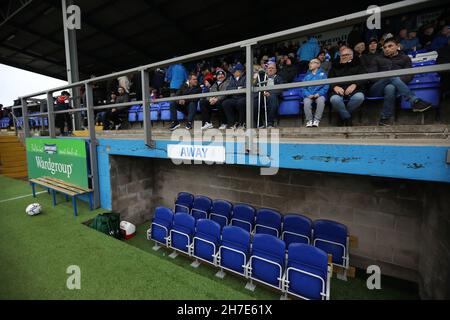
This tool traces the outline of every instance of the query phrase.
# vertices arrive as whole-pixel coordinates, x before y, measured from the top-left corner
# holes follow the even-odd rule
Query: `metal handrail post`
[[[250,43],[245,46],[246,58],[246,116],[247,140],[248,145],[246,146],[246,150],[253,151],[253,117],[254,108],[253,89],[253,85],[252,81],[253,77],[253,48],[252,46],[256,43]]]
[[[28,118],[28,108],[26,99],[22,98],[21,100],[22,106],[22,114],[23,122],[24,138],[30,137],[29,116]]]
[[[47,106],[48,118],[48,122],[49,134],[50,138],[55,138],[56,136],[55,124],[54,105],[53,96],[51,92],[48,92],[47,95]]]
[[[93,106],[93,95],[92,84],[87,83],[85,88],[86,96],[86,100],[87,116],[89,136],[90,144],[89,142],[90,159],[93,195],[94,195],[93,200],[94,209],[100,207],[99,179],[98,169],[97,148],[97,142],[95,128],[95,116]]]
[[[150,103],[149,80],[149,72],[146,70],[142,70],[141,73],[142,95],[143,119],[143,124],[145,139],[145,143],[148,147],[153,148],[155,147],[154,142],[152,139],[152,128],[150,110]]]

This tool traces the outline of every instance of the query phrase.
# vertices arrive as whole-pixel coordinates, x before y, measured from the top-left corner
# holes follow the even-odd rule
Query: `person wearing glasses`
[[[329,89],[329,85],[324,85],[320,86],[312,86],[303,88],[305,117],[306,123],[306,127],[319,127],[323,112],[326,100],[325,96]],[[311,81],[322,80],[327,79],[327,75],[321,68],[321,63],[319,59],[315,58],[309,62],[309,70],[303,81]],[[312,105],[314,102],[316,105],[316,111],[313,116],[312,109]]]
[[[345,126],[352,126],[352,115],[356,109],[360,107],[364,101],[365,97],[364,92],[364,87],[365,81],[356,81],[349,83],[335,84],[331,85],[330,92],[330,102],[334,110],[338,111],[340,118],[340,125]],[[353,58],[353,50],[348,47],[343,46],[340,53],[339,63],[335,63],[328,75],[329,78],[338,77],[350,76],[364,73],[365,71],[359,61]]]
[[[429,109],[432,105],[428,102],[416,97],[412,91],[408,88],[407,84],[412,80],[413,76],[406,76],[398,77],[399,76],[373,81],[369,91],[369,96],[384,96],[384,101],[379,123],[380,126],[387,126],[392,124],[391,120],[395,107],[397,95],[403,96],[410,101],[414,112],[423,112]],[[412,67],[411,59],[400,50],[400,44],[396,38],[392,37],[385,40],[383,44],[383,53],[375,57],[368,68],[368,72],[376,72],[405,69]]]

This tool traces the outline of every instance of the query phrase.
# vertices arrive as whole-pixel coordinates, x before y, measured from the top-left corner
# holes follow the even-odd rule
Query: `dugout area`
[[[100,209],[90,212],[86,203],[79,204],[81,213],[78,217],[73,217],[70,203],[64,202],[63,196],[59,196],[57,206],[52,208],[51,199],[46,193],[38,194],[37,200],[43,207],[42,214],[32,217],[26,215],[24,209],[32,200],[30,188],[27,182],[8,178],[1,176],[0,187],[3,191],[0,197],[0,253],[2,257],[0,261],[0,299],[278,299],[280,295],[260,286],[253,292],[246,290],[242,279],[230,275],[222,280],[215,277],[215,269],[203,265],[194,270],[190,265],[191,260],[180,256],[173,260],[168,257],[169,251],[163,249],[156,252],[150,248],[154,245],[144,237],[149,224],[148,220],[138,226],[137,235],[128,241],[120,241],[86,227],[83,222],[106,210]],[[331,299],[418,299],[417,284],[388,277],[382,276],[383,290],[368,290],[365,285],[366,274],[361,270],[357,270],[356,278],[350,279],[346,282],[333,278],[331,286]],[[66,271],[67,267],[74,264],[79,265],[81,272],[81,290],[68,290],[65,285],[68,275]],[[25,195],[29,195],[23,198],[13,199]]]

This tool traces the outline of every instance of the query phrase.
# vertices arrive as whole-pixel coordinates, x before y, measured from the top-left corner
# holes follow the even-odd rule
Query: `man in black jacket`
[[[331,85],[330,96],[330,102],[334,109],[337,110],[340,116],[342,125],[347,126],[352,126],[352,114],[357,108],[361,106],[364,101],[365,97],[363,90],[364,90],[365,81],[361,81],[359,82],[347,83]],[[348,76],[360,74],[364,73],[365,71],[364,67],[360,64],[359,59],[357,60],[353,58],[353,50],[347,47],[343,47],[340,51],[339,63],[334,64],[327,78]],[[348,100],[347,105],[346,105],[344,100]]]
[[[186,100],[182,99],[172,103],[170,107],[171,119],[172,122],[168,130],[174,130],[181,126],[180,125],[177,119],[177,110],[186,114],[187,112],[188,120],[186,127],[188,130],[192,129],[192,123],[194,119],[197,108],[197,104],[200,99],[192,99]],[[201,89],[198,84],[198,80],[196,74],[190,74],[188,79],[188,83],[183,84],[180,88],[176,93],[176,96],[188,95],[197,94],[201,93]]]
[[[432,105],[428,102],[418,98],[414,94],[408,87],[407,84],[412,80],[412,76],[403,76],[401,77],[393,77],[385,79],[381,79],[374,82],[371,86],[369,92],[370,96],[384,96],[384,103],[380,118],[379,125],[383,126],[390,125],[391,121],[390,120],[393,114],[397,95],[404,96],[411,102],[413,112],[422,112],[428,110]],[[406,55],[401,52],[398,40],[392,37],[385,40],[383,47],[383,53],[375,57],[368,68],[368,72],[376,72],[405,69],[412,67],[411,59]]]
[[[246,99],[245,95],[237,95],[235,96],[228,96],[224,100],[222,104],[227,120],[228,126],[241,127],[245,125],[246,117]],[[228,85],[227,90],[231,90],[242,89],[246,87],[246,75],[243,75],[244,67],[241,63],[237,63],[234,67],[233,74]],[[238,120],[236,121],[235,111],[237,110],[238,116]]]
[[[258,108],[260,108],[260,115],[260,123],[256,123],[256,127],[261,127],[263,118],[265,114],[264,105],[264,101],[265,99],[267,110],[267,124],[268,128],[273,128],[279,104],[279,96],[282,90],[273,90],[271,91],[261,91],[261,104],[258,106],[258,100],[255,101],[254,106],[254,111],[255,123],[257,120]],[[275,63],[269,63],[266,70],[267,78],[267,82],[262,85],[275,85],[282,84],[283,80],[281,76],[277,75],[277,69]]]

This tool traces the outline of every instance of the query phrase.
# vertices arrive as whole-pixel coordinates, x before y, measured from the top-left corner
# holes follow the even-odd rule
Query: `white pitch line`
[[[31,196],[33,195],[31,194],[27,195],[25,195],[12,198],[3,200],[0,200],[0,203],[6,202],[19,199]],[[42,191],[40,192],[36,192],[36,194],[46,193],[48,191]]]

